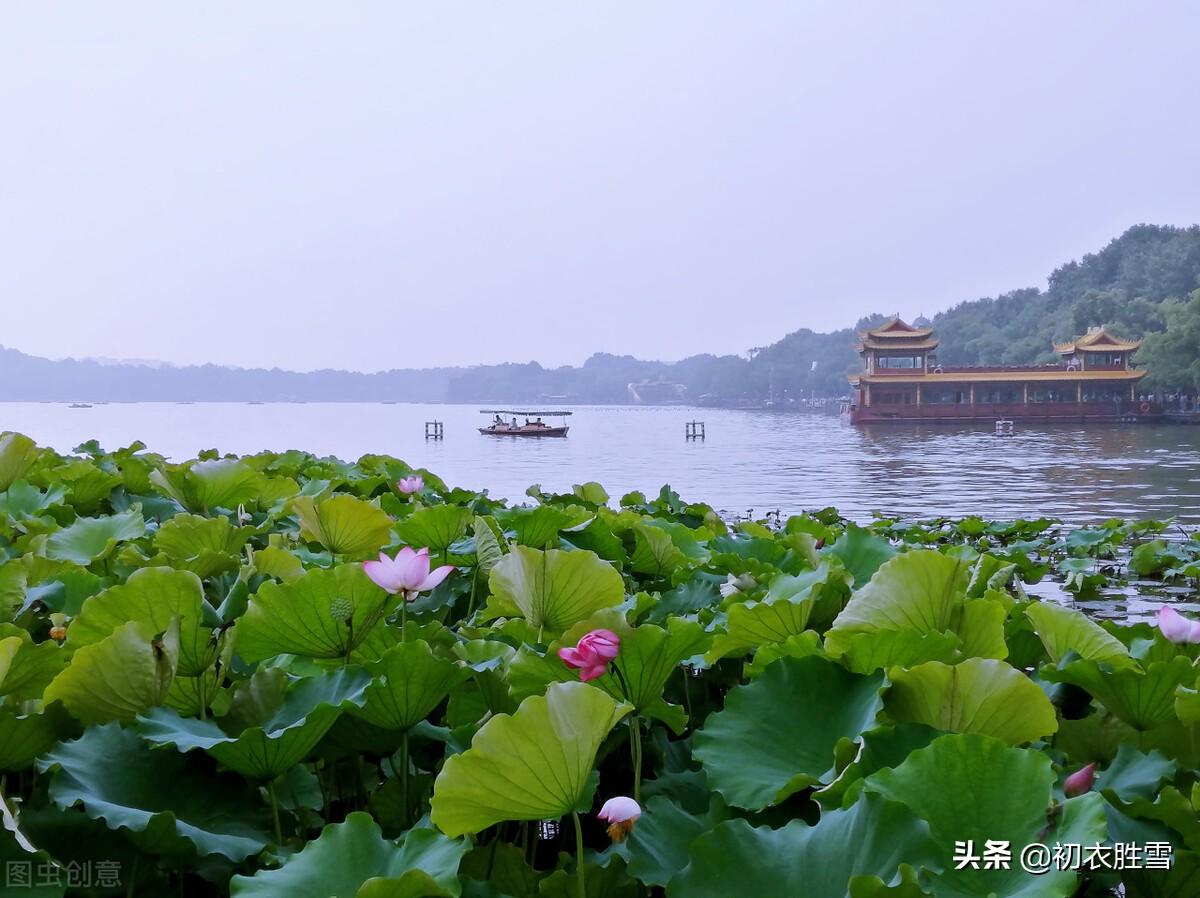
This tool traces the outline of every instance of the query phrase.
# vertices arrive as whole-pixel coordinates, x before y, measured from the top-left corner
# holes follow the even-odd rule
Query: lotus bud
[[[620,645],[620,638],[616,633],[605,629],[597,629],[591,631],[581,638],[575,647],[566,647],[558,650],[558,655],[568,667],[580,670],[580,679],[585,682],[603,675],[607,670],[608,663],[618,656]]]
[[[1169,606],[1163,605],[1158,611],[1156,617],[1158,627],[1168,641],[1178,644],[1191,644],[1200,643],[1200,623],[1184,617]]]
[[[1090,763],[1065,779],[1063,787],[1064,794],[1069,798],[1087,793],[1092,789],[1095,779],[1095,763]]]
[[[423,479],[419,474],[402,478],[396,482],[397,490],[404,495],[410,495],[420,493],[424,488],[424,483]]]
[[[626,796],[618,796],[607,800],[602,807],[597,816],[610,824],[606,830],[612,842],[623,842],[631,831],[642,813],[640,806],[634,799]]]

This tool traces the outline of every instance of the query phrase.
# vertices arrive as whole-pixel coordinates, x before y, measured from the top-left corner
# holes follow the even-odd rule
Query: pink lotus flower
[[[581,638],[576,646],[558,649],[558,655],[569,667],[580,670],[580,679],[585,682],[603,675],[606,671],[608,663],[618,655],[620,644],[620,638],[616,633],[605,629],[597,629],[591,631]]]
[[[607,833],[614,842],[622,842],[631,831],[642,813],[640,806],[632,797],[618,796],[607,800],[597,815],[599,819],[608,822]]]
[[[431,572],[428,547],[415,551],[410,547],[403,547],[393,559],[381,552],[378,561],[366,561],[363,565],[365,572],[372,581],[390,593],[403,593],[406,599],[411,600],[419,593],[431,590],[443,581],[455,568],[451,565],[444,565]]]
[[[1090,763],[1065,779],[1063,788],[1065,796],[1069,798],[1084,794],[1092,789],[1095,779],[1095,763]]]
[[[423,478],[419,475],[412,475],[414,476],[404,477],[397,481],[396,487],[399,492],[404,495],[410,495],[420,493],[424,488],[424,483]]]
[[[1190,620],[1177,613],[1174,609],[1164,604],[1157,613],[1157,624],[1164,637],[1170,642],[1180,644],[1191,644],[1200,643],[1200,622]]]

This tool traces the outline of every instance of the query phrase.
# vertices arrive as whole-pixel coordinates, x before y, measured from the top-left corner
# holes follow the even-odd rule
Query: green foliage
[[[1029,597],[1022,586],[1048,576],[1072,592],[1121,586],[1131,598],[1152,577],[1184,589],[1200,572],[1200,539],[1181,539],[1164,523],[1111,521],[1067,531],[1050,519],[846,522],[832,508],[780,521],[727,521],[669,489],[625,496],[616,510],[598,483],[555,496],[534,488],[535,505],[511,507],[428,474],[421,497],[399,502],[388,485],[412,467],[380,455],[351,464],[296,451],[168,463],[137,445],[111,453],[90,442],[69,457],[0,435],[0,769],[6,776],[0,859],[65,865],[82,858],[119,858],[134,894],[515,898],[638,898],[740,894],[845,898],[1051,898],[1123,885],[1128,896],[1188,895],[1197,865],[1200,698],[1195,646],[1171,644],[1148,623],[1117,623]],[[955,841],[1171,841],[1177,866],[1158,881],[1132,870],[1104,874],[952,869]],[[462,573],[415,602],[389,595],[366,577],[360,560],[397,544],[421,546]],[[557,654],[597,628],[615,632],[619,649],[587,682]],[[604,800],[641,791],[644,815],[613,845],[595,815]],[[1063,780],[1091,762],[1099,771],[1091,793],[1064,801]],[[535,839],[543,821],[565,827],[554,843]],[[574,855],[575,816],[584,852]]]

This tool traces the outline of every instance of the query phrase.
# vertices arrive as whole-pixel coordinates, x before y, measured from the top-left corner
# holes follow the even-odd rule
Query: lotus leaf
[[[858,676],[819,657],[781,658],[748,685],[735,687],[728,695],[724,709],[711,716],[695,738],[694,753],[704,767],[712,787],[732,805],[754,810],[768,807],[809,786],[831,782],[835,776],[835,754],[843,743],[857,741],[866,730],[872,729],[883,704],[880,693],[883,683],[882,676]]]
[[[907,670],[896,669],[889,674],[892,684],[887,697],[886,710],[895,721],[925,724],[947,732],[985,734],[1015,745],[1036,740],[1056,732],[1058,724],[1054,708],[1045,693],[1027,677],[1004,662],[987,659],[969,659],[955,665],[929,662]]]
[[[435,656],[427,642],[421,640],[400,644],[389,650],[371,668],[374,679],[365,691],[365,705],[350,713],[376,726],[393,731],[408,730],[427,717],[446,697],[453,688],[471,676],[470,669],[451,660]]]
[[[164,632],[142,621],[131,621],[114,630],[102,640],[79,648],[73,655],[71,663],[52,680],[45,690],[44,700],[48,703],[59,699],[75,717],[89,725],[116,720],[126,721],[165,700],[175,674],[179,655],[179,626],[175,622]]]
[[[153,750],[133,731],[110,723],[89,728],[80,739],[61,743],[38,762],[39,770],[50,773],[49,798],[64,810],[78,804],[89,817],[102,821],[111,829],[126,829],[153,841],[162,853],[193,850],[201,856],[217,854],[236,862],[261,851],[267,843],[260,804],[247,786],[238,780],[195,767],[183,754]]]
[[[365,643],[377,623],[400,601],[373,584],[358,564],[346,564],[330,570],[316,569],[289,583],[264,582],[251,599],[247,610],[237,624],[235,650],[247,662],[260,661],[285,653],[328,659],[349,657]]]
[[[496,715],[477,732],[468,751],[448,758],[436,780],[431,804],[432,822],[451,837],[478,832],[500,821],[557,818],[576,810],[589,796],[588,788],[598,748],[611,729],[631,708],[618,703],[603,691],[582,683],[551,684],[544,696],[527,697],[514,714]]]
[[[518,609],[530,626],[559,633],[588,617],[597,610],[618,605],[624,599],[624,585],[620,575],[613,567],[589,551],[538,550],[514,545],[512,551],[501,559],[492,570],[489,579],[490,588],[498,602]]]
[[[47,542],[46,555],[52,559],[70,561],[85,567],[96,560],[109,557],[119,543],[141,537],[146,529],[141,512],[132,510],[107,517],[80,518],[68,527],[50,535]]]
[[[357,812],[349,814],[343,823],[326,826],[319,837],[277,870],[262,871],[254,876],[235,876],[231,884],[231,894],[236,898],[276,898],[282,894],[292,898],[439,898],[457,898],[461,891],[456,871],[469,845],[463,840],[452,840],[429,828],[411,829],[401,843],[385,839],[378,825],[368,814]]]
[[[292,509],[300,520],[302,538],[319,543],[329,551],[348,560],[357,560],[375,556],[391,539],[391,518],[376,505],[347,494],[339,494],[319,500],[306,496],[298,496],[292,502]]]

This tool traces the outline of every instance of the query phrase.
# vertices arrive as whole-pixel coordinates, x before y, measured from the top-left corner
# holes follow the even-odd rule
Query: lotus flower
[[[1170,642],[1180,644],[1191,644],[1200,643],[1200,622],[1192,621],[1184,617],[1168,606],[1160,606],[1157,616],[1157,624],[1164,637]]]
[[[1069,798],[1084,794],[1092,789],[1095,778],[1095,763],[1090,763],[1065,779],[1063,788],[1065,796]]]
[[[639,804],[632,798],[624,796],[609,798],[602,807],[597,816],[610,824],[607,828],[607,833],[614,842],[623,842],[626,837],[632,830],[636,821],[640,818],[642,811]]]
[[[455,568],[451,565],[444,565],[430,572],[430,561],[428,547],[415,551],[410,547],[403,547],[393,559],[381,552],[378,561],[366,561],[363,566],[365,572],[372,581],[390,593],[403,593],[406,599],[411,600],[419,593],[431,590],[443,581]]]
[[[726,581],[719,586],[719,591],[722,598],[728,598],[740,592],[748,592],[757,587],[757,582],[754,577],[749,574],[744,573],[740,575],[735,575],[730,573],[727,577]]]
[[[399,492],[404,495],[410,495],[420,493],[424,488],[424,479],[419,475],[412,475],[414,476],[404,477],[397,481],[396,487]]]
[[[603,675],[606,671],[608,663],[618,655],[621,640],[616,633],[605,629],[597,629],[591,631],[581,638],[575,647],[567,647],[558,650],[558,655],[569,667],[580,670],[580,679],[585,682]]]

